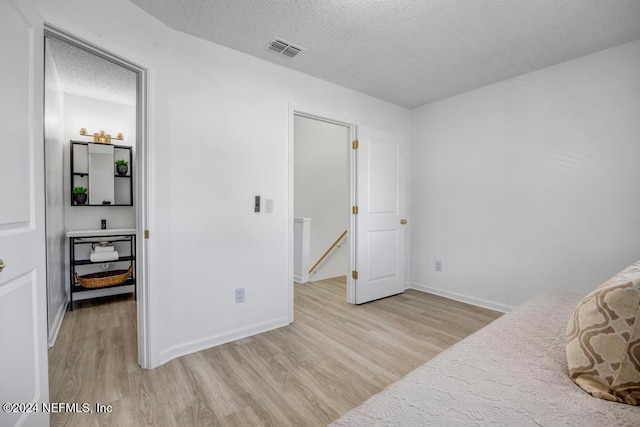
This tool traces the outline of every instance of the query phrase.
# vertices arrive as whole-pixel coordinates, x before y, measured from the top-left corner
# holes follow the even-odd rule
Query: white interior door
[[[3,59],[0,69],[0,113],[2,128],[0,147],[0,254],[4,267],[0,273],[0,402],[40,403],[48,401],[48,388],[44,213],[43,110],[43,23],[30,1],[19,0],[0,0],[0,42]],[[28,408],[4,407],[0,414],[0,425],[48,425],[48,414],[43,414],[41,405],[36,412],[25,412]],[[11,412],[21,408],[23,412]]]
[[[356,194],[358,213],[355,217],[356,227],[356,270],[358,275],[355,281],[355,302],[358,304],[404,292],[405,285],[404,266],[405,232],[402,223],[405,207],[405,183],[403,169],[404,144],[400,136],[368,128],[359,127],[359,146],[357,150],[357,175]]]

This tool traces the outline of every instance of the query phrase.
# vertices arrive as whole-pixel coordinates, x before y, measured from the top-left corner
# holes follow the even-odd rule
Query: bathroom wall
[[[49,346],[53,346],[63,318],[67,300],[66,291],[65,247],[64,188],[63,184],[64,158],[64,145],[63,112],[64,96],[56,67],[47,44],[45,44],[45,131],[45,174],[46,234],[47,264],[48,342]]]
[[[71,206],[70,181],[70,140],[85,141],[91,141],[92,138],[79,135],[79,130],[84,127],[91,133],[103,130],[107,133],[114,135],[120,132],[124,134],[124,141],[113,141],[113,144],[135,146],[136,120],[135,106],[104,101],[68,94],[64,94],[64,101],[65,116],[64,121],[65,147],[64,165],[65,196],[65,221],[68,229],[91,229],[100,228],[100,219],[107,219],[107,228],[135,228],[135,207],[122,207],[118,206],[102,207],[87,207]]]

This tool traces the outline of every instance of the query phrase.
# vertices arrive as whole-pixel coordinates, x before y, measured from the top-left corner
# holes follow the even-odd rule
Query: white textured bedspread
[[[580,296],[564,293],[551,293],[538,296],[445,351],[334,422],[333,426],[610,426],[640,426],[640,407],[605,401],[588,395],[569,379],[565,355],[565,336],[568,319],[579,300]]]

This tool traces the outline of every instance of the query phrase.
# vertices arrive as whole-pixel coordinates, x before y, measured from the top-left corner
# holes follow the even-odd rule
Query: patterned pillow
[[[568,324],[566,352],[570,376],[573,381],[585,391],[598,398],[634,405],[640,404],[640,260],[606,281],[582,300],[575,310]]]

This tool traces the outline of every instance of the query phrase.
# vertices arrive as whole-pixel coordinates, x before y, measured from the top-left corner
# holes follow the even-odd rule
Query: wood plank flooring
[[[412,290],[400,295],[358,306],[345,303],[345,277],[295,286],[295,321],[292,325],[177,359],[151,371],[140,369],[137,364],[135,303],[130,296],[77,303],[77,310],[67,313],[55,347],[49,351],[50,402],[109,403],[113,408],[112,413],[90,414],[65,413],[51,414],[51,424],[55,426],[206,426],[213,425],[236,426],[319,426],[326,425],[453,344],[499,317],[499,313]]]

